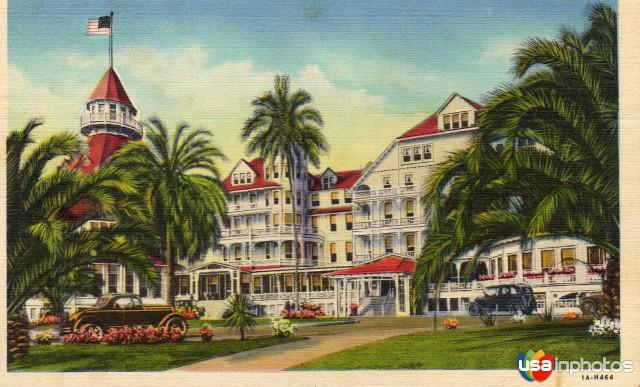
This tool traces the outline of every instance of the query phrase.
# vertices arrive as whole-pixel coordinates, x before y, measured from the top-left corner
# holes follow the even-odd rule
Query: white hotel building
[[[453,151],[464,148],[476,131],[481,105],[454,93],[430,116],[392,141],[377,158],[361,171],[335,171],[329,167],[319,175],[310,174],[304,165],[297,171],[290,188],[285,164],[265,165],[261,159],[239,160],[223,183],[227,189],[230,224],[222,233],[219,245],[196,264],[184,267],[177,273],[176,290],[178,300],[187,300],[204,309],[208,317],[221,317],[227,297],[241,291],[255,301],[257,314],[278,316],[286,302],[294,302],[294,226],[298,229],[301,246],[300,270],[300,300],[320,304],[328,315],[348,315],[355,303],[360,315],[410,315],[410,293],[415,260],[426,240],[426,214],[422,206],[423,186],[431,171]],[[463,276],[470,257],[459,257],[442,287],[439,302],[430,300],[424,311],[438,310],[449,313],[464,313],[467,302],[482,294],[483,287],[500,283],[526,283],[532,286],[540,305],[554,303],[558,312],[576,307],[576,296],[583,292],[600,291],[606,257],[602,250],[580,240],[566,238],[538,240],[524,248],[517,240],[509,240],[495,246],[480,262],[471,279]],[[89,171],[105,162],[117,147],[142,133],[135,110],[114,70],[110,69],[92,94],[81,127],[90,144],[89,169],[86,161],[79,167]],[[160,289],[152,289],[115,262],[94,265],[103,279],[103,292],[132,292],[141,294],[146,303],[162,302]],[[42,308],[42,301],[32,300],[27,304],[27,314],[35,319]],[[93,303],[95,296],[71,299],[69,309]],[[162,274],[163,262],[155,258],[158,273]],[[291,213],[291,201],[296,201],[297,213]],[[92,154],[100,154],[99,160],[92,160]],[[103,222],[95,221],[91,225],[101,227]]]

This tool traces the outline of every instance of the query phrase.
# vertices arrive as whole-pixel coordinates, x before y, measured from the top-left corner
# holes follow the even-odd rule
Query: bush
[[[523,312],[519,310],[516,314],[514,314],[511,318],[512,323],[522,323],[526,322],[527,317]]]
[[[606,317],[603,317],[598,320],[593,320],[593,325],[590,325],[589,332],[592,336],[597,337],[611,338],[616,337],[620,335],[620,320],[616,318],[614,319],[610,319]]]
[[[487,327],[496,325],[496,317],[497,316],[490,312],[488,314],[484,313],[480,313],[479,316],[480,319],[483,323]]]
[[[63,342],[66,344],[98,344],[100,341],[97,332],[92,329],[84,329],[75,331],[64,337]]]
[[[293,337],[297,328],[290,320],[286,319],[281,319],[273,322],[273,336],[282,337]]]
[[[144,328],[146,327],[136,327],[111,328],[103,337],[102,341],[112,344],[153,344],[169,342],[178,342],[184,340],[184,334],[179,328],[175,327],[171,329],[167,328],[159,329],[151,326]]]
[[[577,312],[573,311],[569,311],[562,314],[561,317],[562,320],[569,320],[567,321],[576,320],[578,319],[582,316]]]
[[[281,316],[286,319],[290,318],[299,319],[313,319],[325,316],[324,310],[318,305],[308,302],[304,302],[301,306],[301,310],[297,311],[293,311],[290,307],[285,307],[281,313]]]
[[[551,322],[553,319],[553,315],[554,311],[553,304],[548,304],[550,305],[545,304],[545,306],[543,310],[539,314],[540,318],[545,322]]]
[[[447,319],[443,320],[443,325],[446,330],[457,329],[459,325],[459,321],[456,319]]]
[[[48,330],[44,330],[46,331],[40,332],[35,336],[34,341],[36,344],[41,345],[48,345],[50,344],[52,339],[53,339],[53,334]]]

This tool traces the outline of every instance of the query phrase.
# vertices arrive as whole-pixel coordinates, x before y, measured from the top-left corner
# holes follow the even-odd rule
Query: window
[[[245,173],[240,173],[240,183],[243,184],[246,182],[245,177]]]
[[[255,276],[257,277],[253,277],[253,293],[257,294],[261,294],[262,292],[262,277],[260,276]]]
[[[269,206],[269,205],[270,199],[269,201],[270,194],[267,192],[266,191],[264,195],[265,199],[265,206]]]
[[[110,115],[110,119],[115,120],[116,118],[117,108],[115,104],[110,104],[110,112],[109,110]]]
[[[331,204],[334,205],[339,204],[339,196],[338,198],[339,193],[337,191],[333,191],[332,193],[331,191]]]
[[[284,223],[287,227],[288,226],[292,225],[293,217],[292,218],[292,213],[285,213],[284,216]]]
[[[346,226],[346,230],[352,230],[353,226],[353,215],[350,213],[346,213],[345,216]]]
[[[291,274],[285,274],[284,277],[285,292],[292,292],[293,290],[293,284],[294,276]]]
[[[331,176],[328,176],[323,178],[323,189],[327,189],[332,188],[333,182],[333,180]]]
[[[118,265],[113,264],[109,264],[108,267],[108,293],[116,293],[118,292],[119,270],[120,269]]]
[[[588,246],[587,249],[587,263],[591,265],[600,265],[605,263],[606,252],[603,248],[596,246]]]
[[[240,195],[234,195],[233,197],[233,201],[235,205],[239,204],[240,199]]]
[[[285,194],[285,204],[291,204],[291,192],[287,190],[286,189],[284,196]]]
[[[267,168],[265,168],[265,179],[268,180],[270,179],[270,170],[267,166]]]
[[[346,191],[345,190],[344,199],[345,203],[350,204],[348,203],[352,203],[352,194],[350,192]]]
[[[389,201],[384,203],[384,218],[387,219],[392,219],[393,217],[393,203]]]
[[[289,170],[288,165],[285,165],[284,168],[285,178],[289,178]]]
[[[301,216],[300,214],[296,214],[295,217],[295,223],[296,225],[300,225],[301,223]]]
[[[571,267],[575,266],[575,248],[564,248],[562,249],[561,250],[561,266],[564,267]]]
[[[177,293],[179,295],[189,295],[190,293],[189,276],[177,276],[177,288],[178,286]]]
[[[316,207],[320,205],[320,201],[319,194],[317,193],[315,193],[311,195],[311,205],[312,207]]]
[[[274,165],[273,168],[273,176],[275,179],[279,178],[279,172],[278,167]]]
[[[280,214],[277,213],[273,215],[273,225],[275,226],[279,226],[280,224]]]
[[[508,271],[511,272],[516,272],[517,274],[517,255],[515,254],[511,254],[507,256],[508,266]]]
[[[319,248],[318,250],[318,245],[314,243],[314,244],[311,245],[311,250],[312,260],[317,261],[318,259],[318,254]]]
[[[246,181],[247,183],[251,183],[252,181],[252,175],[251,173],[247,173],[246,176]]]
[[[236,185],[239,183],[238,176],[238,174],[233,174],[233,184]]]
[[[265,243],[265,257],[266,259],[270,259],[271,257],[271,244],[272,243],[269,242]]]
[[[318,217],[316,216],[312,216],[311,219],[311,224],[313,228],[318,228]]]
[[[293,242],[289,241],[287,241],[283,243],[284,248],[285,258],[292,258],[293,256]]]
[[[256,202],[256,194],[252,193],[249,196],[249,202],[253,204],[254,203]]]
[[[129,309],[137,309],[132,298],[133,297],[120,297],[115,301],[114,305],[114,309],[120,309],[124,310]]]
[[[270,214],[265,214],[264,219],[265,226],[268,227],[270,226],[270,222],[271,216]]]
[[[330,231],[334,232],[337,231],[337,215],[333,214],[331,215],[330,216]]]
[[[242,247],[239,245],[235,245],[234,248],[234,257],[236,260],[240,260],[241,259],[242,251]]]
[[[132,271],[128,270],[126,270],[125,279],[125,292],[129,293],[133,293],[134,291],[134,275]]]
[[[444,115],[443,118],[444,130],[449,130],[451,127],[451,116],[449,115]]]
[[[433,159],[432,152],[432,145],[424,145],[423,148],[423,156],[424,160],[431,160]]]
[[[247,228],[251,228],[252,226],[252,220],[253,220],[252,216],[246,216],[245,219],[245,227]]]
[[[353,260],[352,243],[351,241],[347,241],[345,244],[346,259],[347,261],[351,261]]]
[[[415,234],[409,234],[407,235],[406,236],[406,241],[405,239],[407,252],[415,252]]]
[[[393,253],[393,236],[387,235],[389,236],[385,236],[384,239],[385,253]]]
[[[330,243],[330,254],[331,262],[336,262],[337,260],[337,247],[336,243]]]
[[[532,262],[532,253],[530,252],[523,252],[522,254],[523,266],[523,270],[531,270],[533,269]]]
[[[410,148],[403,148],[403,152],[402,150],[403,156],[403,161],[404,163],[408,163],[411,162],[411,152]]]
[[[405,186],[413,186],[413,176],[412,174],[409,174],[405,175]]]
[[[391,177],[383,177],[383,187],[385,188],[389,188],[391,187],[390,178]]]
[[[421,152],[420,147],[413,147],[413,161],[420,161],[422,157],[422,156]]]
[[[414,204],[415,204],[414,200],[407,200],[405,203],[405,213],[406,217],[411,218],[409,217],[414,217]]]
[[[498,269],[497,273],[500,273],[504,271],[503,261],[503,257],[499,257],[497,261],[497,267]]]
[[[460,114],[458,113],[456,113],[452,115],[452,127],[453,129],[457,129],[460,128]]]
[[[278,205],[279,203],[279,191],[273,191],[273,201],[274,205]]]
[[[297,191],[299,192],[296,192],[296,205],[301,206],[301,192]]]
[[[550,268],[555,266],[555,259],[554,250],[543,250],[541,252],[542,268]]]
[[[469,125],[469,113],[467,112],[463,112],[461,115],[461,124],[462,128],[467,128]]]

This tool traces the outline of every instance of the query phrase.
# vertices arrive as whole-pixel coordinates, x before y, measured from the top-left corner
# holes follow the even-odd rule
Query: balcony
[[[363,221],[355,222],[353,228],[355,230],[360,230],[372,228],[392,227],[400,225],[400,226],[421,225],[425,224],[428,218],[424,217],[406,217],[404,218],[395,218],[379,220],[369,221]]]
[[[95,113],[87,112],[81,116],[80,126],[83,134],[87,134],[88,130],[83,130],[87,127],[96,125],[109,126],[107,125],[116,126],[120,126],[131,130],[141,138],[143,133],[143,125],[134,118],[127,117],[123,114],[101,113]]]
[[[384,197],[391,196],[400,194],[415,193],[420,192],[416,186],[412,185],[410,186],[406,186],[395,188],[386,188],[374,190],[358,191],[354,191],[354,198],[361,198]]]
[[[544,286],[566,284],[601,284],[601,277],[587,273],[582,279],[577,278],[575,274],[555,274],[553,275],[531,276],[523,276],[522,280],[516,277],[495,279],[495,276],[487,276],[491,279],[481,280],[476,280],[468,282],[448,282],[441,284],[440,291],[464,291],[481,290],[486,287],[504,284],[524,283],[534,286]],[[433,284],[429,286],[431,290],[435,289]]]
[[[252,236],[274,235],[293,234],[293,226],[289,225],[290,226],[274,226],[261,228],[239,229],[223,230],[220,235],[224,238]],[[303,232],[304,235],[309,235],[322,236],[322,234],[316,227],[304,227],[296,226],[297,232]]]
[[[281,300],[288,300],[295,297],[295,293],[291,292],[285,292],[281,293],[269,293],[251,294],[251,301]],[[299,292],[300,296],[307,298],[313,298],[330,299],[335,297],[335,292],[330,290],[331,291],[315,291],[305,292],[303,291]]]

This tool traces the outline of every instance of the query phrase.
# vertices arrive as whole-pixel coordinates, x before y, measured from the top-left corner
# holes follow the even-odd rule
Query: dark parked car
[[[530,314],[536,310],[536,301],[531,286],[524,284],[506,284],[487,287],[485,288],[483,297],[477,297],[474,301],[469,304],[469,315],[476,316],[480,314],[497,313],[503,313],[516,314],[521,311],[524,314]]]
[[[111,327],[138,326],[153,326],[161,328],[170,328],[177,327],[185,333],[187,326],[186,319],[169,305],[152,305],[144,306],[139,296],[131,294],[112,294],[101,296],[93,307],[81,309],[71,315],[66,322],[62,333],[84,329],[92,329],[98,332],[99,337]]]

